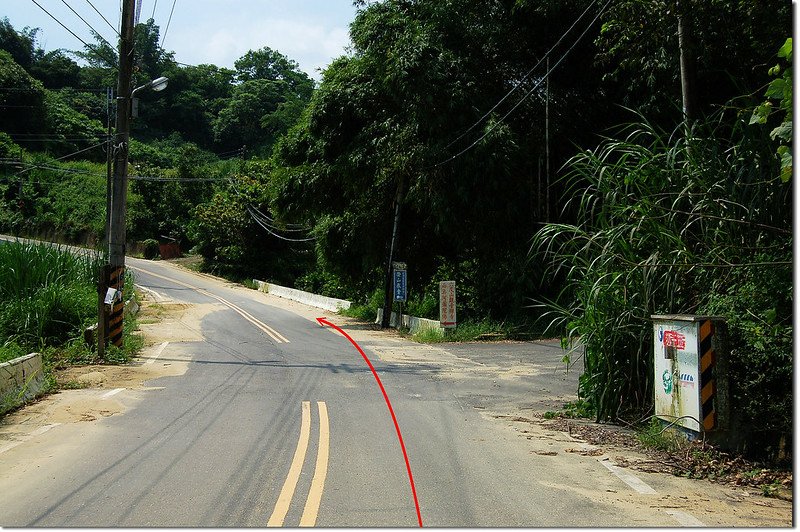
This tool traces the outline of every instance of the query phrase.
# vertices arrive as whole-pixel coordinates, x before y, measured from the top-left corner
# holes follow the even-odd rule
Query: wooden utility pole
[[[133,62],[133,43],[135,0],[122,0],[122,17],[119,47],[119,66],[117,100],[116,133],[113,148],[114,152],[111,203],[108,240],[109,254],[109,261],[112,271],[111,287],[117,289],[119,293],[117,301],[113,304],[109,330],[109,335],[113,345],[122,346],[122,310],[124,303],[123,290],[126,244],[126,209],[128,177],[127,173]]]

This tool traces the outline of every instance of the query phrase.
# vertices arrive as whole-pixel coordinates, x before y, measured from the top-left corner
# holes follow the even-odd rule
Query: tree
[[[756,91],[761,80],[760,72],[752,66],[766,63],[772,54],[782,43],[774,31],[775,27],[785,28],[791,26],[791,4],[778,0],[753,1],[744,0],[615,0],[604,17],[602,30],[597,40],[599,53],[597,59],[606,71],[606,88],[615,101],[646,114],[648,118],[669,128],[676,123],[680,105],[680,74],[677,12],[684,12],[685,24],[692,31],[697,72],[697,101],[700,112],[706,116],[733,98]]]
[[[24,135],[43,132],[45,128],[45,114],[46,110],[44,104],[45,90],[41,82],[33,78],[18,64],[14,60],[9,52],[0,49],[0,105],[2,112],[0,116],[0,129],[13,135]]]
[[[77,88],[80,84],[80,66],[73,60],[62,50],[54,50],[49,52],[38,54],[35,61],[28,70],[33,76],[41,81],[46,88],[55,90],[67,87]]]
[[[152,18],[143,23],[137,24],[134,30],[134,56],[136,60],[137,80],[143,83],[161,76],[174,62],[174,54],[166,51],[159,45],[159,36],[160,30]]]
[[[37,34],[40,30],[37,28],[32,29],[27,27],[20,32],[15,30],[7,17],[3,17],[0,21],[0,49],[7,51],[15,62],[23,68],[29,70],[34,61],[36,53],[36,38]]]
[[[537,6],[521,7],[511,1],[471,2],[460,0],[448,2],[391,0],[363,5],[351,27],[353,54],[330,64],[301,124],[286,137],[276,153],[277,171],[273,173],[273,209],[287,220],[315,224],[320,265],[353,284],[372,290],[381,283],[393,232],[393,219],[399,205],[401,221],[394,255],[413,265],[408,282],[422,288],[442,270],[463,278],[462,289],[470,295],[463,316],[520,314],[537,272],[526,272],[527,241],[546,211],[539,162],[544,153],[544,63],[529,75],[544,53],[590,3],[553,3],[551,17],[544,19]],[[575,43],[577,47],[551,81],[551,98],[560,116],[556,130],[563,146],[552,164],[557,167],[570,153],[572,142],[580,142],[607,123],[608,112],[598,89],[600,76],[592,66],[594,50],[591,38]],[[518,84],[519,88],[502,106],[492,108]],[[512,106],[519,104],[515,111],[504,118]]]
[[[313,89],[313,81],[303,72],[299,68],[297,63],[279,52],[268,47],[264,47],[255,51],[251,50],[234,62],[238,82],[244,82],[256,80],[284,81],[292,92],[297,98],[306,99],[310,96]]]
[[[289,128],[284,125],[283,131],[270,131],[266,128],[273,124],[269,116],[278,111],[280,104],[285,104],[288,88],[284,82],[259,79],[244,82],[234,88],[233,93],[226,105],[220,112],[214,124],[215,140],[223,150],[229,150],[246,145],[253,149],[264,148],[267,154],[278,135]]]
[[[304,72],[300,71],[297,63],[276,51],[265,47],[257,51],[250,51],[235,62],[237,85],[233,88],[230,98],[220,111],[213,125],[215,141],[222,150],[230,150],[246,145],[249,149],[265,155],[269,154],[275,141],[296,122],[312,94],[314,83]]]

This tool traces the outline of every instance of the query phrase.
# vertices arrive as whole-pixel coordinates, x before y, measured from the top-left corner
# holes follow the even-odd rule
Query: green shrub
[[[772,430],[791,435],[792,371],[791,184],[781,182],[772,143],[766,133],[749,126],[739,117],[728,122],[728,131],[719,126],[720,116],[695,124],[691,132],[661,133],[646,123],[631,124],[620,136],[572,158],[563,186],[576,214],[577,224],[549,224],[536,235],[534,247],[552,278],[566,277],[565,289],[557,300],[544,301],[552,328],[559,328],[566,341],[584,350],[585,369],[580,379],[579,395],[591,403],[599,420],[636,417],[653,411],[652,314],[722,313],[728,320],[736,346],[731,352],[730,366],[737,383],[731,406],[738,417],[737,431]]]
[[[6,341],[4,344],[0,345],[0,363],[6,362],[13,359],[24,356],[29,352],[20,346],[16,343],[11,341]]]
[[[148,260],[152,260],[160,256],[160,249],[158,240],[153,239],[148,239],[142,242],[143,257]]]
[[[378,309],[383,308],[384,298],[384,291],[381,289],[375,289],[369,298],[363,302],[353,301],[349,309],[343,309],[338,312],[342,315],[347,316],[365,321],[372,322],[376,319]]]

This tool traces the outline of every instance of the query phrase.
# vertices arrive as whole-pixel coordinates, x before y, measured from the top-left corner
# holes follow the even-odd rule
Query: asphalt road
[[[353,346],[337,332],[319,325],[307,308],[302,312],[271,303],[268,295],[239,288],[162,263],[130,259],[138,284],[172,301],[211,306],[196,331],[203,341],[171,342],[158,351],[159,361],[189,361],[186,374],[149,381],[148,390],[137,394],[135,408],[99,421],[100,430],[82,433],[44,467],[31,463],[13,482],[0,476],[0,525],[18,527],[248,527],[312,525],[330,527],[414,527],[418,520],[403,454],[389,412],[371,371]],[[400,338],[351,326],[346,329],[360,341],[382,380],[403,434],[424,525],[442,527],[563,527],[676,526],[676,522],[631,490],[630,504],[621,505],[603,495],[629,489],[596,459],[570,460],[536,454],[527,440],[489,414],[515,401],[515,408],[544,409],[551,403],[556,407],[573,392],[576,376],[559,369],[561,353],[553,344],[453,345],[445,349],[421,346]],[[15,460],[12,451],[0,456],[0,460]],[[123,402],[132,392],[121,391],[118,396]],[[56,439],[61,426],[47,433]]]

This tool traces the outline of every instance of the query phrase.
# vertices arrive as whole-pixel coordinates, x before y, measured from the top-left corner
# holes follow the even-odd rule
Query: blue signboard
[[[405,302],[407,297],[407,270],[394,270],[394,301]]]

